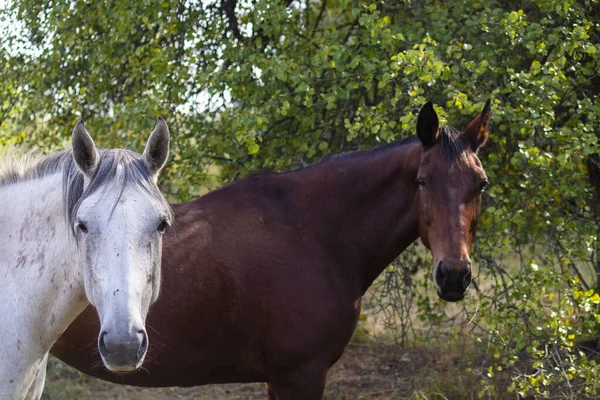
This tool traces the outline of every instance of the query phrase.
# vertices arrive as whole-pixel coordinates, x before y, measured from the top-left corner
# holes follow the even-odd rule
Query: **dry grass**
[[[365,338],[351,342],[342,358],[330,371],[326,392],[326,400],[349,400],[372,399],[390,400],[395,399],[462,399],[477,398],[469,389],[473,383],[460,373],[461,351],[451,351],[432,348],[407,350]],[[243,384],[213,385],[191,388],[178,388],[148,389],[112,384],[88,377],[68,367],[54,359],[50,363],[44,396],[44,400],[102,400],[106,399],[149,400],[165,400],[169,399],[194,400],[249,400],[266,398],[266,389],[264,384]]]

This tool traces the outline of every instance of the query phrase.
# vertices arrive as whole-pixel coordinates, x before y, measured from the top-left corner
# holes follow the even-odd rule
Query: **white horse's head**
[[[150,305],[156,300],[159,293],[162,234],[171,222],[171,209],[156,185],[157,175],[168,159],[169,131],[164,119],[160,118],[150,136],[142,156],[129,150],[97,150],[82,121],[73,130],[73,156],[78,169],[83,175],[82,192],[68,214],[78,242],[83,266],[83,274],[86,294],[90,303],[96,307],[101,323],[98,345],[105,366],[112,371],[132,371],[140,367],[146,354],[148,343],[145,321]]]

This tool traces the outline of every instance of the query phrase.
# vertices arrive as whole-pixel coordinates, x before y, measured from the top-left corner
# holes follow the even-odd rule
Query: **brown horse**
[[[150,342],[146,370],[118,376],[98,366],[100,358],[89,348],[99,334],[96,313],[89,309],[76,320],[54,346],[52,353],[72,366],[92,376],[119,383],[149,387],[186,386],[233,382],[268,382],[268,399],[322,399],[328,368],[338,360],[351,337],[359,316],[361,297],[384,268],[418,237],[433,251],[434,277],[440,297],[451,302],[462,299],[472,277],[469,250],[477,229],[482,192],[488,180],[476,153],[486,139],[491,107],[489,102],[463,133],[449,126],[438,128],[438,118],[430,102],[418,113],[417,139],[412,138],[373,149],[332,156],[316,164],[291,172],[254,174],[190,202],[173,206],[176,224],[164,238],[162,292],[148,318]]]

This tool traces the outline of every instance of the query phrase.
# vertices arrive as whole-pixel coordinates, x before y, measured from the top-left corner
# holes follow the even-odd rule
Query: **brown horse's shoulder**
[[[224,212],[236,214],[236,216],[243,218],[241,214],[248,215],[260,216],[263,218],[268,218],[272,216],[280,217],[290,213],[294,213],[295,194],[297,190],[297,186],[294,181],[288,174],[266,173],[256,173],[237,181],[214,192],[214,196],[210,201],[218,203],[218,207],[222,208]]]
[[[185,203],[173,205],[174,219],[172,226],[167,231],[164,237],[164,247],[168,248],[175,258],[188,253],[187,249],[193,249],[200,250],[209,246],[212,241],[213,235],[212,224],[209,217],[210,213],[198,199],[193,201]]]

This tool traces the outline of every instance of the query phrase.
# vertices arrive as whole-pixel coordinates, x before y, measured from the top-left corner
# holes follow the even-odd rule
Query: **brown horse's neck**
[[[315,220],[328,223],[330,237],[324,240],[336,243],[335,249],[341,253],[335,258],[343,261],[344,275],[352,276],[357,287],[364,293],[376,278],[402,251],[419,237],[417,192],[415,181],[421,158],[422,146],[418,140],[407,140],[376,149],[335,156],[330,160],[322,162],[304,170],[299,176],[305,195],[300,195],[308,211],[317,214]]]

